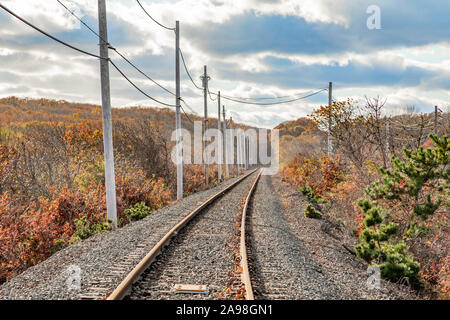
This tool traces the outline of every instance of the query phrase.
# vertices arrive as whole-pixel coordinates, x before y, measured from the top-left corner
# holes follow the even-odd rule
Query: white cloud
[[[275,48],[249,54],[223,55],[219,58],[200,49],[183,34],[184,26],[193,26],[207,29],[210,24],[222,24],[245,14],[294,16],[305,19],[309,23],[337,24],[347,26],[351,23],[352,1],[310,0],[226,0],[187,0],[154,2],[145,0],[143,4],[154,17],[165,25],[173,26],[176,19],[181,21],[181,46],[194,80],[199,85],[203,65],[207,65],[211,79],[211,88],[238,97],[286,96],[309,90],[304,88],[288,89],[277,83],[269,85],[257,80],[259,75],[269,75],[276,70],[267,62],[268,58],[287,59],[297,65],[312,66],[316,65],[344,67],[352,63],[372,67],[383,66],[400,72],[411,66],[437,72],[443,77],[450,78],[450,56],[448,43],[376,51],[365,54],[351,52],[309,55],[294,53],[281,53]],[[34,97],[45,97],[100,104],[98,61],[81,55],[48,40],[14,18],[6,19],[5,13],[0,14],[0,95],[14,95]],[[168,77],[174,70],[155,63],[167,57],[174,60],[174,36],[172,31],[163,30],[149,19],[134,0],[108,0],[107,5],[110,35],[114,44],[132,60],[148,61],[147,72],[163,85],[172,90],[175,84]],[[98,48],[95,36],[85,40],[78,37],[86,29],[78,30],[76,22],[56,1],[21,0],[3,0],[3,4],[33,23],[52,34],[63,32],[63,37],[70,42],[72,37],[91,52],[96,52]],[[444,105],[450,98],[449,93],[444,90],[432,88],[431,82],[408,88],[394,86],[369,86],[365,88],[340,88],[338,83],[334,95],[337,99],[351,97],[362,100],[365,95],[387,97],[390,108],[394,109],[406,104],[419,104],[423,107],[435,105]],[[281,122],[310,114],[314,108],[328,101],[325,95],[316,102],[304,101],[269,107],[244,105],[223,101],[229,111],[233,113],[235,121],[244,121],[254,126],[272,127]],[[113,106],[127,106],[137,104],[155,106],[155,103],[145,98],[115,72],[110,71]],[[192,86],[183,71],[182,95],[199,114],[203,114],[203,99],[200,92]],[[133,70],[127,69],[132,79],[154,97],[173,104],[173,97],[164,93]],[[81,9],[81,13],[95,22],[97,18],[97,2],[90,0],[61,0],[66,4]],[[221,79],[216,76],[223,65],[228,65],[237,70],[252,74],[256,80],[251,82],[235,78]],[[216,115],[217,102],[209,102],[212,117]],[[430,81],[438,82],[442,79],[438,77]],[[33,42],[26,42],[31,34]]]

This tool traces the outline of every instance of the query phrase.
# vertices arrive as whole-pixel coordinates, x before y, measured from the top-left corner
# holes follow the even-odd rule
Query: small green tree
[[[151,212],[150,208],[144,203],[146,202],[139,202],[141,203],[137,203],[133,206],[128,209],[127,208],[124,212],[128,217],[131,221],[136,221],[144,218],[150,214]]]
[[[417,275],[420,268],[419,263],[415,262],[412,255],[407,254],[408,247],[400,238],[410,239],[419,237],[426,233],[425,220],[432,215],[443,205],[449,206],[444,199],[448,199],[449,191],[449,160],[450,140],[445,136],[441,139],[433,135],[429,135],[436,147],[425,149],[421,147],[414,151],[404,149],[405,161],[396,157],[392,157],[393,169],[379,168],[382,178],[365,189],[370,199],[359,199],[358,204],[365,216],[363,223],[365,228],[360,235],[360,243],[354,247],[358,256],[369,263],[378,262],[382,277],[395,281],[405,277],[413,282],[417,282]],[[409,223],[399,228],[399,224],[393,221],[392,213],[400,213]]]
[[[92,223],[87,216],[84,216],[79,219],[74,220],[75,227],[75,231],[73,236],[70,242],[75,242],[83,240],[88,238],[96,234],[112,230],[109,222],[105,221],[96,223]]]
[[[322,218],[322,214],[317,210],[310,204],[308,204],[306,208],[305,206],[304,213],[305,217],[314,219],[318,219]]]

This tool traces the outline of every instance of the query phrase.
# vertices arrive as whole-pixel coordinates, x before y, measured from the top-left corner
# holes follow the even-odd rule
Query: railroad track
[[[255,189],[262,171],[255,169],[202,203],[179,222],[166,234],[161,239],[107,297],[108,300],[131,299],[135,300],[150,299],[253,299],[253,293],[247,258],[246,221],[252,194]]]

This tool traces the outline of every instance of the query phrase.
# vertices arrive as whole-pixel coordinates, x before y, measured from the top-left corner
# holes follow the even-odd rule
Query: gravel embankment
[[[144,219],[130,224],[118,230],[102,233],[63,249],[41,263],[28,269],[19,275],[0,286],[0,299],[76,299],[93,294],[97,297],[106,297],[145,255],[162,237],[169,230],[195,207],[217,192],[238,179],[233,178],[211,189],[193,194],[179,202],[175,202],[168,206],[156,211]],[[80,269],[81,289],[73,289],[74,281],[70,287],[67,282],[71,275],[70,266]],[[98,291],[93,292],[92,287],[97,287]]]
[[[255,298],[261,299],[343,299],[338,287],[329,282],[329,276],[317,263],[292,230],[282,206],[280,195],[274,189],[271,176],[262,176],[254,195],[248,229],[251,252],[250,270]]]
[[[326,219],[326,213],[322,219],[309,219],[304,216],[304,209],[309,202],[291,186],[281,181],[279,176],[263,177],[258,187],[255,199],[254,230],[257,252],[256,257],[257,265],[261,267],[260,276],[266,284],[259,287],[261,297],[272,298],[266,294],[277,293],[276,287],[290,288],[282,292],[287,298],[296,299],[424,299],[404,285],[398,285],[381,279],[380,289],[370,290],[366,283],[370,274],[366,273],[368,265],[345,249],[342,244],[345,242],[346,234],[332,223]],[[264,273],[269,263],[273,266],[268,269],[279,270],[278,276],[271,272]],[[267,282],[272,283],[277,282],[276,286],[267,285]]]
[[[172,240],[171,244],[167,247],[133,287],[131,294],[128,298],[133,300],[150,299],[206,299],[233,298],[223,289],[232,287],[231,282],[235,281],[233,273],[234,259],[234,254],[232,246],[232,238],[235,233],[235,218],[241,209],[241,201],[247,194],[250,187],[254,180],[256,172],[248,177],[197,216]],[[197,294],[175,294],[170,291],[175,284],[206,285],[209,290],[209,295]]]

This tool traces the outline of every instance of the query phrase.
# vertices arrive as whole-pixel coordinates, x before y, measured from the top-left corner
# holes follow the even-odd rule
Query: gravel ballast
[[[260,210],[256,204],[257,214],[261,215],[258,219],[256,228],[273,229],[270,240],[266,240],[262,245],[266,244],[266,249],[258,248],[262,256],[259,260],[264,261],[265,257],[272,258],[270,251],[279,250],[280,254],[277,267],[286,272],[291,271],[290,278],[282,281],[291,285],[293,291],[288,294],[288,298],[299,299],[367,299],[375,300],[382,299],[424,299],[414,291],[410,290],[408,286],[392,283],[381,279],[379,288],[368,289],[367,281],[372,273],[367,273],[368,265],[347,250],[343,245],[344,243],[348,249],[353,246],[346,241],[347,233],[337,227],[332,221],[328,220],[325,211],[322,219],[312,219],[304,217],[304,209],[310,203],[295,188],[282,181],[279,175],[264,178],[258,187],[257,195],[262,199],[266,199],[265,205],[268,210]],[[269,211],[272,211],[272,216],[267,216]],[[256,239],[260,238],[255,231]]]
[[[163,250],[156,260],[144,273],[139,281],[134,284],[129,299],[137,300],[148,299],[197,299],[227,299],[232,298],[231,288],[227,294],[227,290],[233,284],[238,285],[233,274],[234,260],[234,254],[232,244],[232,238],[235,233],[235,217],[241,212],[241,200],[246,197],[257,173],[253,173],[227,193],[200,213],[184,228],[172,240],[169,246]],[[176,284],[191,285],[203,285],[207,287],[209,294],[173,293],[172,290]]]
[[[90,295],[94,298],[105,298],[160,239],[166,233],[187,214],[211,196],[239,178],[232,178],[213,188],[193,194],[180,201],[175,202],[161,209],[154,212],[144,219],[130,224],[120,229],[99,234],[63,249],[41,263],[28,269],[0,286],[0,299],[80,299]],[[76,287],[77,281],[69,282],[73,277],[73,272],[80,270],[80,289]],[[93,287],[99,288],[93,294],[92,290]]]
[[[261,176],[251,202],[247,225],[250,275],[256,299],[423,299],[407,287],[381,280],[379,289],[369,289],[367,285],[368,274],[366,264],[343,247],[347,235],[328,219],[325,211],[322,219],[312,219],[304,217],[304,209],[310,202],[278,176]],[[31,268],[0,286],[0,299],[57,299],[106,298],[133,268],[168,231],[192,210],[210,197],[238,179],[234,177],[211,189],[196,193],[159,210],[140,221],[132,223],[120,229],[99,234],[61,250],[45,261]],[[188,226],[180,231],[144,275],[129,298],[134,299],[208,299],[227,298],[221,289],[228,286],[234,263],[230,238],[236,231],[236,216],[242,208],[242,203],[256,174],[252,174],[192,220]],[[209,296],[199,295],[174,295],[169,291],[175,283],[196,284],[206,284],[210,290]],[[81,271],[79,289],[71,281],[74,269]]]

